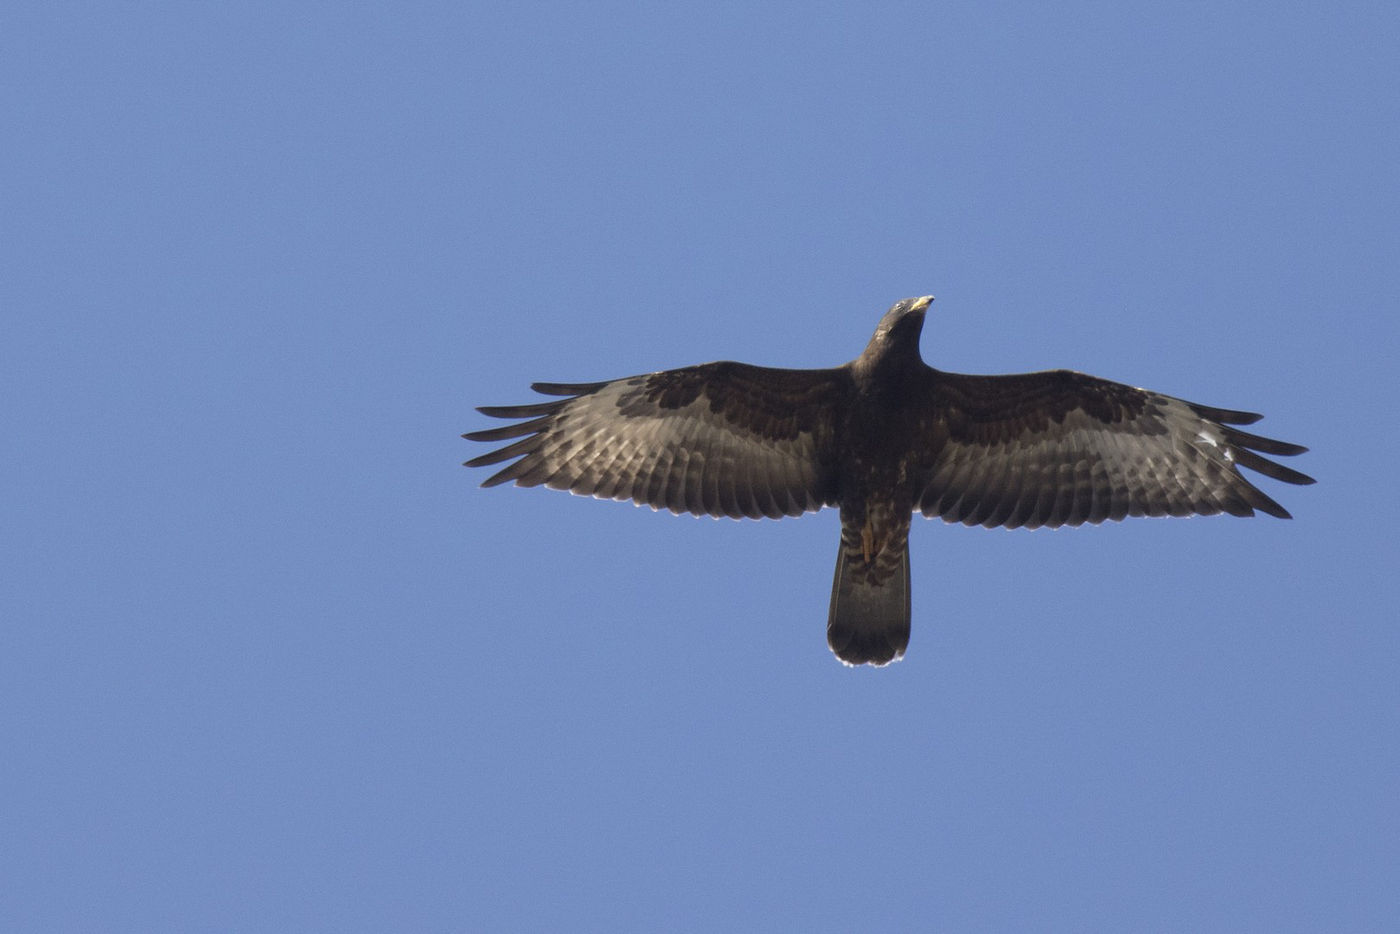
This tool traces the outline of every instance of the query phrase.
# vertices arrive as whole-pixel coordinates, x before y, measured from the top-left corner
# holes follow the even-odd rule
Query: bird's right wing
[[[520,486],[543,485],[599,498],[626,500],[677,513],[751,518],[793,516],[835,504],[836,486],[832,437],[837,414],[850,392],[850,378],[845,370],[788,370],[720,362],[590,384],[533,384],[537,393],[568,398],[526,405],[480,407],[485,415],[526,421],[464,435],[468,440],[488,442],[522,439],[466,462],[468,467],[484,466],[520,458],[484,481],[485,487],[513,481]]]

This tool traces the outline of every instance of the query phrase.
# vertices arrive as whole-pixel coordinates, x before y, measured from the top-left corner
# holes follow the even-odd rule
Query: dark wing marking
[[[474,441],[520,440],[467,462],[467,466],[484,466],[520,458],[484,481],[484,487],[512,481],[521,486],[543,485],[599,498],[627,500],[680,513],[751,518],[793,516],[835,504],[836,482],[832,436],[838,411],[850,393],[850,378],[844,370],[784,370],[721,362],[591,384],[533,384],[535,391],[567,398],[521,406],[483,407],[478,410],[493,417],[525,419],[519,423],[464,435]]]
[[[1303,447],[1253,435],[1231,426],[1254,423],[1260,415],[1206,406],[1064,370],[1008,376],[974,376],[937,372],[928,384],[921,450],[914,454],[924,470],[915,507],[925,515],[970,525],[1018,527],[1075,525],[1134,516],[1212,514],[1253,515],[1256,510],[1284,519],[1290,514],[1241,475],[1242,466],[1287,483],[1310,484],[1313,479],[1259,455],[1292,456],[1306,451]]]

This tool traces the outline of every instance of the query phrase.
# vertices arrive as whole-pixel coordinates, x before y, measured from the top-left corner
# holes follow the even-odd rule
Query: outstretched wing
[[[1286,483],[1310,484],[1314,479],[1260,456],[1301,454],[1306,448],[1250,434],[1230,426],[1254,423],[1260,415],[1206,406],[1064,370],[1008,376],[972,376],[934,371],[927,388],[922,441],[914,458],[924,460],[916,506],[924,515],[970,525],[1018,527],[1076,525],[1132,516],[1211,514],[1253,515],[1255,510],[1286,519],[1290,514],[1241,475],[1241,466]]]
[[[843,370],[784,370],[721,362],[591,384],[533,384],[537,393],[568,398],[520,406],[482,407],[478,410],[493,417],[526,419],[513,425],[463,435],[469,440],[490,442],[522,439],[467,462],[467,466],[483,466],[520,458],[484,481],[484,487],[512,481],[521,486],[543,485],[599,498],[628,500],[677,513],[751,518],[793,516],[835,504],[836,486],[832,437],[837,413],[850,394],[850,376]]]

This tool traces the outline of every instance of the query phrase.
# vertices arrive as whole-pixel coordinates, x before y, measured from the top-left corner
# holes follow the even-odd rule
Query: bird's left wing
[[[836,502],[833,433],[838,411],[850,393],[850,378],[845,370],[788,370],[720,362],[590,384],[535,383],[532,388],[545,395],[568,397],[529,405],[480,407],[487,416],[526,420],[464,435],[468,440],[489,442],[522,439],[466,462],[468,467],[484,466],[520,458],[484,481],[485,487],[512,481],[521,486],[541,485],[605,499],[627,500],[676,513],[753,518],[795,516]]]
[[[1241,466],[1286,483],[1309,484],[1313,479],[1260,455],[1290,456],[1305,452],[1304,447],[1255,435],[1233,427],[1258,421],[1258,414],[1214,408],[1074,372],[1063,370],[1004,376],[974,376],[932,371],[919,404],[922,412],[921,437],[914,455],[921,468],[914,507],[927,516],[970,525],[1018,527],[1076,525],[1126,517],[1228,513],[1246,517],[1256,510],[1285,519],[1290,514],[1241,475]]]

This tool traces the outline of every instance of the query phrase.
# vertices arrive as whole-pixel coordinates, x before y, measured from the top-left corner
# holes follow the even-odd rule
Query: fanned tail
[[[876,561],[876,573],[871,573],[860,551],[851,549],[843,542],[838,554],[829,613],[828,643],[835,655],[846,665],[870,664],[883,666],[903,656],[910,637],[910,574],[907,540],[895,555],[886,550]]]

